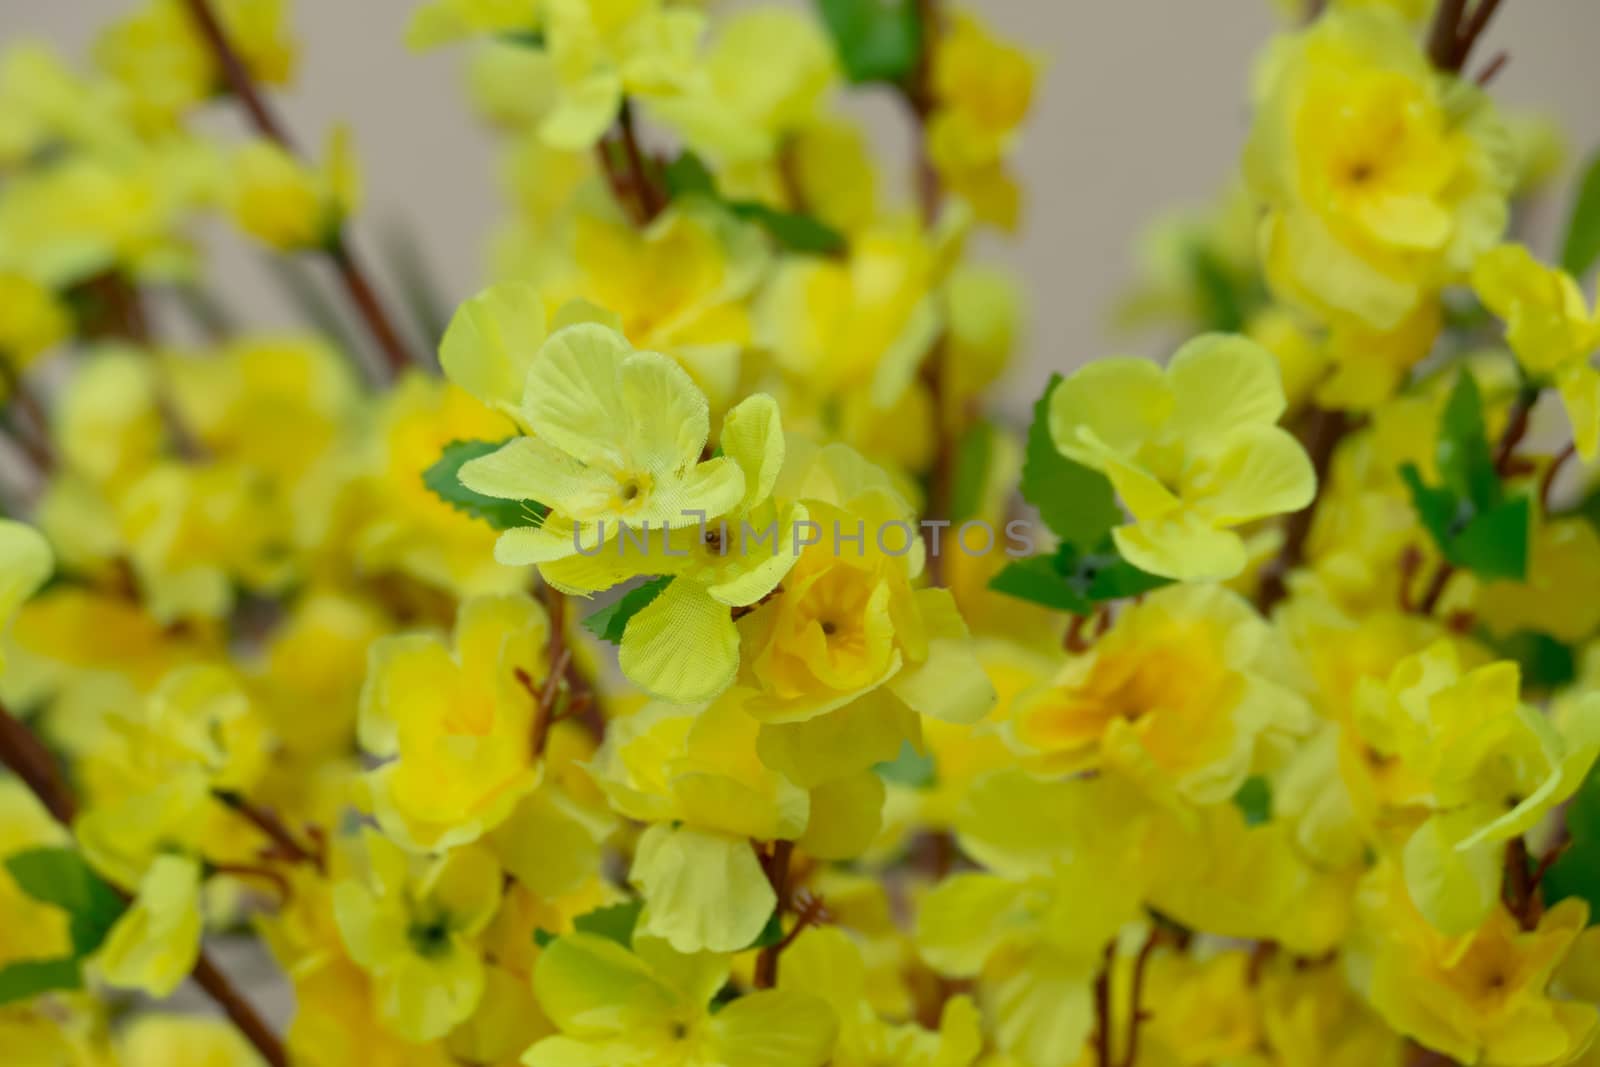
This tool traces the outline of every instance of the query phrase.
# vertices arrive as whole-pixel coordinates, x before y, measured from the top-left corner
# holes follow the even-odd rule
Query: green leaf
[[[14,963],[0,969],[0,1007],[27,1000],[46,993],[82,989],[83,983],[80,961],[70,958],[48,960],[29,960]]]
[[[1049,608],[1078,615],[1086,615],[1092,612],[1093,606],[1087,599],[1068,579],[1058,571],[1051,556],[1036,556],[1010,563],[990,581],[989,588],[997,592]]]
[[[97,950],[127,906],[124,898],[90,868],[79,853],[70,849],[42,848],[18,853],[6,858],[5,866],[20,889],[35,900],[54,906],[69,914],[70,934],[75,957],[80,959]]]
[[[1144,572],[1117,554],[1108,540],[1099,552],[1084,556],[1076,562],[1076,578],[1091,601],[1102,602],[1133,597],[1172,584],[1172,579]]]
[[[1499,578],[1520,581],[1526,578],[1529,548],[1530,500],[1524,496],[1504,503],[1487,512],[1474,516],[1454,542],[1453,561],[1485,578]]]
[[[958,444],[953,481],[950,520],[958,524],[979,514],[982,509],[984,493],[993,456],[994,426],[981,419],[969,428]]]
[[[1436,462],[1445,486],[1458,496],[1469,500],[1479,509],[1491,508],[1500,501],[1501,486],[1488,441],[1483,415],[1481,395],[1473,375],[1464,367],[1458,376],[1441,417],[1436,448]]]
[[[423,473],[423,482],[429,490],[456,510],[487,523],[496,530],[541,526],[548,509],[536,501],[512,501],[478,494],[460,483],[460,470],[467,462],[495,453],[506,441],[458,440],[446,446],[440,458]]]
[[[1047,526],[1064,542],[1088,550],[1101,544],[1111,529],[1124,521],[1110,482],[1104,475],[1062,455],[1056,447],[1049,431],[1050,398],[1063,379],[1056,373],[1036,404],[1029,432],[1021,480],[1021,492],[1025,499],[1037,509]]]
[[[1270,783],[1264,777],[1257,775],[1247,779],[1233,798],[1233,802],[1243,814],[1247,825],[1256,826],[1269,822],[1272,814],[1272,792]]]
[[[702,195],[717,199],[718,195],[715,178],[703,159],[693,152],[685,151],[667,165],[664,171],[664,178],[667,190],[673,198],[694,195]]]
[[[607,938],[625,947],[631,947],[634,931],[644,904],[643,899],[634,899],[596,909],[574,919],[574,927],[576,931]]]
[[[921,55],[923,28],[915,0],[817,0],[820,14],[831,35],[846,78],[853,84],[880,82],[902,85],[908,82],[916,69]]]
[[[1222,332],[1241,332],[1248,321],[1250,305],[1253,301],[1247,287],[1234,276],[1211,249],[1203,244],[1196,244],[1190,251],[1189,262],[1191,274],[1199,300],[1202,320],[1207,329]]]
[[[755,950],[767,948],[777,944],[782,941],[785,935],[783,928],[779,909],[775,908],[762,930],[751,944],[747,946],[747,950]]]
[[[874,768],[877,774],[886,781],[918,789],[930,788],[936,781],[936,768],[933,756],[926,754],[919,754],[909,742],[903,742],[899,755],[894,760],[878,763]]]
[[[1552,905],[1566,898],[1575,897],[1586,900],[1590,904],[1591,923],[1600,918],[1600,766],[1596,767],[1569,802],[1565,814],[1567,832],[1570,843],[1567,850],[1552,866],[1542,883],[1546,901]]]
[[[1463,516],[1456,496],[1448,490],[1429,487],[1423,482],[1417,466],[1408,463],[1401,467],[1399,473],[1410,490],[1415,508],[1424,527],[1443,552],[1451,542],[1459,529],[1471,515],[1470,504]]]
[[[558,935],[544,928],[536,928],[533,933],[533,939],[537,947],[542,949],[548,947],[551,943],[557,939]]]
[[[1600,152],[1589,161],[1573,206],[1566,233],[1562,255],[1562,267],[1575,277],[1583,276],[1600,256]]]
[[[1577,678],[1577,660],[1573,648],[1547,634],[1525,629],[1500,640],[1487,639],[1485,643],[1493,647],[1498,657],[1513,660],[1519,664],[1524,685],[1531,690],[1550,690],[1570,685]]]
[[[755,201],[725,201],[727,207],[737,217],[761,226],[784,250],[800,254],[835,256],[843,254],[848,246],[842,234],[814,217],[800,213],[783,211]]]
[[[584,627],[598,638],[613,644],[621,642],[628,621],[657,597],[673,579],[669,575],[652,579],[629,591],[611,604],[587,616],[583,621]]]

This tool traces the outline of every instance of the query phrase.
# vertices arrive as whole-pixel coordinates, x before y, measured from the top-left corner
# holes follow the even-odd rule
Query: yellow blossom
[[[1050,431],[1058,449],[1071,458],[1107,474],[1133,521],[1113,531],[1117,546],[1129,561],[1148,572],[1189,581],[1232,578],[1246,566],[1244,542],[1232,528],[1257,519],[1299,510],[1311,502],[1317,477],[1301,444],[1275,424],[1287,406],[1274,359],[1264,348],[1242,337],[1216,334],[1199,337],[1180,348],[1165,371],[1153,362],[1134,358],[1105,359],[1090,364],[1063,381],[1050,398]]]
[[[240,229],[276,250],[293,251],[323,247],[336,236],[345,219],[358,211],[362,194],[361,180],[347,127],[334,127],[328,141],[322,170],[297,160],[288,149],[270,140],[257,140],[241,148],[234,157],[229,190],[229,208]]]

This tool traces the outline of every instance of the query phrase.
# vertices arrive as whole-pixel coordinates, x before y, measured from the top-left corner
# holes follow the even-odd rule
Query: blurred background
[[[1035,309],[1027,353],[1009,380],[1006,397],[1014,411],[1027,403],[1046,374],[1097,355],[1160,348],[1160,342],[1121,334],[1111,323],[1112,305],[1136,272],[1137,236],[1157,213],[1206,202],[1223,188],[1247,129],[1247,90],[1252,58],[1279,18],[1268,0],[969,0],[1001,29],[1048,57],[1048,67],[1031,129],[1019,161],[1030,199],[1027,219],[1014,241],[993,243],[992,256],[1012,265],[1026,280]],[[414,56],[401,42],[411,0],[298,0],[295,17],[302,45],[300,77],[280,106],[302,142],[317,146],[332,121],[350,121],[367,172],[367,210],[355,229],[361,250],[383,277],[380,233],[402,217],[421,243],[438,285],[451,305],[482,286],[487,236],[501,210],[489,133],[479,126],[465,99],[463,49]],[[1493,89],[1511,108],[1540,111],[1561,123],[1570,151],[1564,176],[1528,222],[1538,251],[1550,254],[1549,235],[1565,216],[1572,171],[1600,142],[1600,77],[1594,65],[1594,44],[1600,40],[1600,0],[1508,0],[1478,56],[1507,51],[1511,59]],[[77,57],[86,57],[98,27],[129,6],[129,0],[0,0],[0,41],[43,37]],[[214,242],[223,287],[234,304],[263,326],[288,321],[289,310],[254,254],[226,235]],[[906,161],[910,142],[902,116],[890,100],[861,102],[889,159]]]

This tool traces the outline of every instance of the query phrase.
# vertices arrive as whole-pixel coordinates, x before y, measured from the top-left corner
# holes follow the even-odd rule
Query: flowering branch
[[[327,244],[327,252],[346,292],[383,356],[389,377],[397,377],[410,367],[425,365],[406,345],[357,256],[344,236],[341,225]],[[195,24],[217,60],[231,92],[245,110],[258,133],[292,153],[298,151],[286,127],[278,118],[227,35],[209,0],[184,0]]]
[[[0,761],[30,789],[55,820],[70,830],[77,813],[76,801],[60,774],[53,757],[26,726],[0,704]],[[199,987],[217,1004],[257,1051],[270,1067],[288,1067],[289,1060],[283,1044],[254,1007],[203,951],[199,956],[191,976]]]
[[[309,847],[302,844],[273,812],[256,807],[243,797],[235,793],[219,791],[212,794],[222,803],[261,831],[274,844],[273,855],[291,862],[308,864],[324,874],[326,869],[325,849],[317,834],[313,832],[314,843]]]
[[[771,852],[761,856],[762,865],[777,899],[775,914],[781,917],[787,907],[794,841],[780,840],[773,844]],[[755,966],[754,983],[757,989],[770,989],[776,986],[780,955],[791,939],[785,938],[762,949]]]
[[[1458,73],[1463,69],[1475,46],[1484,33],[1501,5],[1501,0],[1480,0],[1472,10],[1468,13],[1468,0],[1441,0],[1429,35],[1428,54],[1435,66],[1444,71]]]

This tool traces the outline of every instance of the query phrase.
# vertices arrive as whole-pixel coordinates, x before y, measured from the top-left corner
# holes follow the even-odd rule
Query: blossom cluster
[[[79,64],[36,42],[0,50],[0,493],[0,827],[0,1061],[24,1067],[1352,1067],[1600,1065],[1600,518],[1589,467],[1600,453],[1600,313],[1578,281],[1600,261],[1600,162],[1585,176],[1559,256],[1526,245],[1516,226],[1561,163],[1554,133],[1497,105],[1481,49],[1497,0],[1290,2],[1250,81],[1251,127],[1226,197],[1156,229],[1122,318],[1169,335],[1170,359],[1070,355],[1015,425],[991,395],[1023,343],[1023,286],[981,251],[1026,223],[1014,159],[1043,59],[946,0],[747,5],[722,13],[694,0],[422,0],[393,31],[415,48],[459,51],[472,104],[496,133],[507,216],[492,233],[483,288],[451,311],[422,283],[402,308],[373,283],[356,243],[364,182],[349,129],[309,156],[273,105],[300,58],[287,0],[135,0]],[[268,333],[240,319],[206,267],[203,227],[269,255],[307,325]],[[909,183],[850,106],[857,90],[898,99],[914,133]]]

